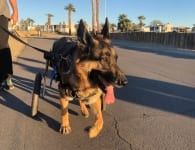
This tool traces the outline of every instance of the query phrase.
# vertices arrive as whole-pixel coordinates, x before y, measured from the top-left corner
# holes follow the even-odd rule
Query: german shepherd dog
[[[90,106],[93,111],[95,115],[95,120],[92,126],[89,131],[89,137],[92,138],[96,137],[99,134],[103,127],[103,120],[101,108],[102,102],[106,93],[106,85],[114,85],[123,86],[127,84],[128,82],[126,77],[117,64],[117,54],[109,39],[109,26],[107,18],[106,22],[103,28],[101,35],[97,36],[93,36],[89,33],[84,24],[82,20],[80,21],[77,32],[77,40],[69,40],[64,37],[54,42],[53,47],[51,52],[58,55],[58,57],[53,57],[50,62],[51,66],[56,68],[57,72],[57,76],[56,78],[59,82],[60,101],[61,107],[61,123],[60,132],[63,134],[68,134],[71,132],[71,128],[69,120],[69,116],[68,107],[69,101],[74,99],[78,100],[80,105],[82,114],[88,118],[89,114],[86,104]]]

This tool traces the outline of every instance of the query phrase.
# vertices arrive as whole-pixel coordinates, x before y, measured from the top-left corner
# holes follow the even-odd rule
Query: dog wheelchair
[[[52,81],[55,77],[56,73],[56,69],[55,67],[50,65],[51,59],[51,58],[57,56],[53,53],[49,52],[45,52],[44,55],[44,57],[46,61],[45,65],[45,69],[43,73],[39,72],[35,75],[34,85],[33,88],[32,95],[31,112],[31,116],[34,117],[37,115],[38,111],[39,100],[40,98],[44,98],[46,94],[47,89],[47,85],[46,80],[48,76],[49,68],[50,67],[54,70],[51,72],[52,76],[51,74],[50,88],[52,85]],[[106,110],[106,104],[102,98],[101,106],[101,110],[104,111]],[[45,55],[47,55],[47,58],[45,58]],[[49,58],[48,56],[49,54]]]

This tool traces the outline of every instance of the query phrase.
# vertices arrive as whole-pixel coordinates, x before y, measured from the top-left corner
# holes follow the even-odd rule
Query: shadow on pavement
[[[2,90],[1,93],[0,101],[0,105],[3,105],[26,116],[38,121],[42,121],[45,120],[50,128],[54,129],[52,130],[58,131],[60,123],[49,116],[41,112],[41,110],[38,110],[38,112],[37,116],[33,117],[31,115],[31,105],[26,104],[25,102],[26,100],[21,99],[18,97],[14,95],[16,95],[15,93],[10,91]],[[15,88],[17,88],[21,90],[26,92],[26,94],[30,94],[31,97],[32,95],[33,88],[34,84],[34,81],[23,77],[21,77],[14,75],[13,81],[14,81]],[[47,86],[46,94],[44,98],[42,97],[39,98],[39,102],[44,101],[59,109],[60,109],[59,99],[58,94],[58,90],[55,88]],[[69,109],[69,113],[73,115],[78,116],[79,114],[75,111],[71,109]],[[28,103],[32,104],[31,103],[32,97],[29,98]],[[78,104],[76,103],[72,103],[76,105]],[[30,103],[29,101],[30,99]]]
[[[42,60],[37,60],[36,58],[32,59],[34,58],[27,58],[19,56],[18,59],[21,59],[27,61],[39,63],[42,65],[43,63],[43,66],[45,66],[44,63],[45,65],[46,61],[45,62]],[[17,64],[19,62],[14,62]],[[43,55],[42,53],[41,55]],[[44,56],[43,57],[44,59]]]
[[[30,106],[25,103],[20,99],[12,94],[6,91],[1,91],[1,95],[2,99],[0,97],[0,105],[4,105],[4,106],[9,108],[22,114],[26,116],[31,118],[31,106]],[[59,126],[59,122],[58,122],[52,118],[47,115],[42,113],[39,110],[39,115],[36,117],[31,119],[39,120],[40,121],[45,120],[47,123],[49,127],[56,131],[58,130]]]
[[[25,101],[26,100],[19,99],[21,98],[15,96],[14,91],[13,92],[4,90],[0,92],[2,93],[1,94],[2,100],[0,97],[0,104],[5,106],[18,112],[19,112],[24,115],[33,119],[41,121],[44,120],[47,122],[48,126],[55,130],[57,130],[59,127],[59,122],[58,122],[45,114],[42,113],[41,110],[38,112],[38,116],[34,118],[31,117],[31,106],[26,104]],[[14,77],[13,79],[15,88],[21,89],[21,90],[26,92],[27,93],[25,94],[30,93],[31,96],[32,94],[34,83],[35,82],[31,80],[26,78],[21,77],[14,75]],[[59,108],[59,105],[57,105],[57,101],[55,104],[51,102],[50,104],[51,104]],[[45,99],[45,101],[50,102],[49,100]],[[32,100],[31,98],[30,101]],[[52,90],[51,88],[50,90]]]
[[[153,108],[161,110],[183,115],[190,117],[195,117],[195,88],[182,85],[176,84],[160,81],[144,78],[132,76],[128,76],[128,84],[126,87],[119,89],[115,88],[115,93],[117,98],[121,100]]]
[[[28,61],[33,61],[38,63],[42,63],[43,64],[42,67],[38,67],[30,66],[30,65],[18,62],[14,62],[15,65],[19,65],[19,66],[23,67],[23,69],[27,70],[27,71],[32,73],[36,75],[39,71],[40,72],[43,73],[45,69],[45,64],[42,62],[40,62],[36,60],[32,60],[26,59]],[[23,59],[22,57],[21,59]]]

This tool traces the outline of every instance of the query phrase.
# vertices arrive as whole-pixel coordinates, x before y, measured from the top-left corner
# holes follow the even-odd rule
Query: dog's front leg
[[[60,133],[65,134],[69,134],[71,131],[70,123],[69,122],[69,118],[68,107],[69,101],[64,98],[61,97],[60,99],[61,107],[61,122]]]
[[[95,115],[95,120],[94,124],[91,128],[89,132],[89,137],[92,138],[96,137],[100,132],[102,130],[103,126],[103,120],[101,108],[101,99],[99,98],[98,100],[90,105]]]
[[[79,99],[79,102],[82,114],[85,118],[88,118],[89,117],[89,113],[87,108],[85,104],[81,101]]]

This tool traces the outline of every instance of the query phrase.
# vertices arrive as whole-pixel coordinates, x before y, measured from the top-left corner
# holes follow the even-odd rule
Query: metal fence
[[[147,32],[132,32],[130,33],[111,33],[111,38],[115,39],[128,40],[133,41],[148,42],[153,43],[157,43],[169,46],[178,48],[195,49],[195,33],[179,33],[175,32],[165,33]]]

